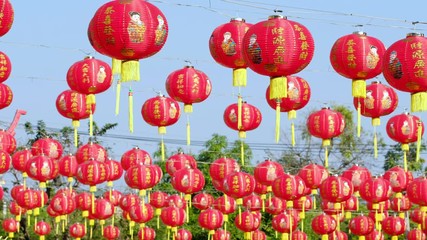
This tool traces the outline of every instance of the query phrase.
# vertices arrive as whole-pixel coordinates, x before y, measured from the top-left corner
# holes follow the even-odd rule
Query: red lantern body
[[[293,232],[292,231],[291,240],[307,240],[308,238],[307,239],[307,234],[305,232],[298,230]]]
[[[394,193],[399,193],[405,190],[408,184],[412,179],[409,179],[404,169],[398,166],[394,166],[386,171],[383,176],[383,178],[389,181],[392,189]]]
[[[132,206],[131,206],[129,210],[129,216],[131,220],[141,224],[141,223],[145,223],[151,220],[154,216],[154,211],[153,207],[149,204],[137,204]]]
[[[40,155],[44,155],[56,160],[60,158],[62,156],[63,148],[61,144],[58,140],[50,138],[43,138],[39,139],[33,143],[31,149],[34,156]]]
[[[232,18],[229,23],[223,24],[215,28],[210,37],[209,42],[209,47],[210,53],[216,62],[225,67],[233,69],[233,86],[237,87],[240,86],[246,86],[246,80],[247,82],[246,73],[247,63],[243,56],[244,54],[243,39],[246,32],[253,25],[240,18]]]
[[[99,198],[95,200],[95,211],[93,214],[93,215],[96,219],[103,220],[110,218],[114,213],[115,211],[114,205],[108,200],[103,198]]]
[[[170,206],[168,207],[163,208],[161,213],[160,218],[164,224],[173,228],[175,228],[184,224],[186,217],[185,209],[174,206]]]
[[[116,239],[120,237],[120,230],[117,226],[109,225],[105,227],[104,226],[103,233],[104,233],[104,237],[108,239],[108,240],[112,240]]]
[[[232,213],[236,211],[237,205],[235,199],[227,196],[223,196],[219,197],[215,200],[213,205],[215,209],[217,209],[221,211],[224,215],[227,215]]]
[[[214,230],[221,227],[224,221],[223,218],[223,213],[220,211],[216,209],[211,208],[201,212],[199,215],[198,220],[200,226],[208,230]]]
[[[14,19],[14,10],[12,5],[10,1],[9,0],[5,0],[0,2],[0,6],[2,10],[3,15],[2,20],[0,24],[0,36],[4,36],[7,32],[8,33],[12,26]]]
[[[421,135],[424,133],[424,125],[417,116],[406,113],[396,115],[392,117],[388,120],[386,128],[388,136],[395,141],[403,144],[407,144],[418,141],[418,132],[417,132],[420,127],[422,132]]]
[[[29,149],[24,149],[22,150],[16,151],[12,156],[12,164],[13,168],[23,173],[26,171],[26,163],[32,156],[31,150]]]
[[[1,83],[7,80],[9,77],[11,73],[12,69],[12,65],[10,60],[8,56],[4,53],[0,51],[0,83]],[[2,7],[2,13],[4,13],[4,9]],[[9,2],[7,1],[3,1],[3,5],[5,2]],[[4,19],[4,14],[2,19],[3,21]],[[0,25],[2,25],[1,23]]]
[[[426,240],[426,236],[424,232],[420,229],[413,229],[409,231],[407,235],[407,239],[410,240]]]
[[[105,148],[100,145],[96,143],[91,142],[87,142],[89,143],[80,146],[77,150],[75,155],[79,164],[83,163],[86,161],[92,160],[96,160],[100,162],[103,162],[108,159],[107,150],[106,152]]]
[[[19,226],[19,222],[12,218],[7,218],[9,219],[4,219],[2,223],[3,230],[9,233],[13,233],[17,231]]]
[[[159,133],[162,134],[166,133],[166,126],[174,124],[178,121],[181,113],[180,108],[178,102],[169,97],[161,96],[156,96],[158,97],[151,98],[145,101],[142,107],[141,112],[144,121],[153,126],[157,126],[159,129]]]
[[[71,237],[76,238],[82,238],[84,237],[86,233],[86,229],[84,225],[84,224],[79,223],[75,223],[69,227],[69,233]]]
[[[239,131],[239,135],[242,139],[246,137],[246,131],[255,130],[261,123],[262,119],[262,115],[259,109],[254,106],[247,103],[243,101],[241,108],[242,113],[241,126],[239,126],[238,115],[239,108],[237,103],[229,105],[225,110],[223,116],[224,121],[228,127],[234,130]]]
[[[34,227],[34,231],[37,235],[42,236],[44,236],[50,233],[51,229],[49,223],[43,221],[38,221]]]
[[[140,204],[140,199],[138,195],[134,194],[127,194],[122,197],[120,202],[119,205],[123,211],[129,211],[131,206],[133,206],[139,204]]]
[[[76,206],[79,210],[84,211],[88,211],[91,209],[92,203],[92,197],[90,193],[86,192],[82,192],[78,194],[77,194],[75,198]]]
[[[423,177],[420,177],[416,178],[408,184],[407,189],[407,195],[409,199],[412,203],[417,204],[422,207],[421,211],[425,213],[425,209],[423,207],[427,206],[427,178]]]
[[[148,227],[144,227],[140,229],[138,233],[138,239],[141,240],[154,240],[156,237],[156,231],[152,228]]]
[[[9,154],[13,154],[15,152],[16,148],[16,140],[13,135],[6,131],[0,129],[0,149],[6,150]]]
[[[186,202],[184,198],[177,194],[173,194],[173,195],[168,196],[167,201],[167,206],[174,206],[185,209],[186,207]]]
[[[77,160],[75,156],[71,154],[68,154],[68,155],[61,157],[59,161],[59,172],[62,176],[69,177],[74,177],[76,174],[78,165]]]
[[[318,215],[313,218],[311,224],[313,231],[318,234],[322,235],[326,235],[331,233],[336,229],[337,225],[336,220],[332,217],[328,215],[323,213],[323,214]]]
[[[266,233],[258,229],[252,232],[252,240],[266,240],[267,238],[266,234],[264,234]]]
[[[240,230],[244,232],[250,232],[254,231],[259,228],[261,221],[260,217],[256,214],[253,213],[249,211],[246,211],[242,212],[240,217],[236,217],[234,222],[236,227]]]
[[[344,118],[340,112],[335,111],[328,108],[322,108],[322,109],[309,115],[307,120],[307,124],[308,130],[310,134],[323,140],[323,146],[329,146],[331,138],[336,137],[343,133],[345,126],[345,122]]]
[[[205,179],[202,172],[198,169],[186,168],[184,168],[177,171],[176,171],[171,180],[171,183],[174,189],[182,193],[187,194],[191,194],[202,190],[205,184]]]
[[[217,229],[214,234],[213,236],[213,240],[230,240],[231,238],[230,232],[227,231],[222,229]]]
[[[45,155],[38,155],[40,156],[35,156],[30,159],[26,164],[26,171],[29,177],[33,179],[42,183],[43,183],[56,177],[55,171],[57,171],[54,169],[59,169],[58,166],[58,162]]]
[[[328,178],[329,174],[325,167],[324,167],[320,165],[311,163],[302,167],[298,173],[298,177],[299,176],[303,179],[305,184],[308,188],[312,189],[312,191],[317,192],[317,188],[319,188],[323,181],[324,181]]]
[[[320,189],[320,194],[323,200],[324,199],[334,203],[340,203],[345,201],[349,199],[353,193],[353,185],[350,180],[347,179],[343,177],[337,176],[330,176],[321,184]]]
[[[369,202],[374,203],[373,208],[374,209],[379,209],[378,203],[388,200],[391,195],[392,191],[391,190],[390,183],[386,180],[382,178],[371,178],[362,182],[360,186],[360,190],[359,191],[361,198]]]
[[[77,171],[76,178],[80,183],[94,187],[98,184],[100,184],[106,181],[107,181],[109,172],[108,166],[105,163],[94,160],[90,160],[82,163],[78,165]]]
[[[296,175],[286,174],[284,174],[278,178],[273,182],[272,186],[272,190],[275,196],[276,196],[287,201],[287,205],[288,203],[290,207],[291,206],[294,205],[292,201],[301,197],[305,192],[305,185],[303,179]]]
[[[168,175],[173,176],[175,172],[181,169],[189,167],[190,168],[197,168],[197,163],[193,156],[180,152],[178,153],[173,155],[168,158],[165,164],[166,168],[166,171],[170,174]]]
[[[7,172],[10,168],[11,163],[12,159],[12,158],[8,152],[4,150],[0,149],[0,174],[3,174]]]
[[[149,153],[137,147],[135,147],[132,149],[127,151],[122,155],[121,160],[121,164],[123,168],[124,171],[128,170],[131,166],[139,164],[143,164],[148,165],[152,164],[152,159]]]
[[[212,206],[215,200],[215,198],[211,195],[207,193],[201,192],[203,193],[196,194],[193,198],[192,203],[194,207],[200,210],[205,210]]]
[[[65,194],[56,194],[51,200],[50,206],[51,205],[53,210],[60,215],[66,215],[71,214],[76,208],[75,198],[68,196]]]
[[[87,99],[87,95],[78,92],[73,90],[66,90],[59,94],[56,100],[56,107],[58,111],[63,117],[68,118],[73,120],[73,125],[77,127],[79,126],[78,123],[79,120],[89,118],[91,114],[93,114],[95,110],[95,106],[94,103],[90,103]]]
[[[277,162],[268,159],[263,162],[258,164],[257,165],[254,169],[254,176],[256,181],[264,185],[271,186],[273,186],[272,185],[275,179],[280,177],[284,174],[284,170],[282,165]]]
[[[120,191],[116,190],[110,190],[112,191],[108,191],[104,192],[104,198],[110,201],[114,206],[118,206],[120,203],[121,199],[123,196],[123,195]]]
[[[361,184],[364,180],[371,178],[371,174],[369,170],[365,167],[357,165],[353,165],[353,166],[343,171],[344,172],[340,175],[343,177],[351,181],[353,185],[354,189],[354,192],[358,192]]]
[[[381,82],[374,81],[366,87],[366,98],[358,97],[353,99],[353,106],[357,109],[360,102],[361,115],[372,118],[372,125],[377,126],[380,124],[379,119],[381,116],[385,116],[390,114],[397,108],[398,102],[398,96],[392,87],[379,83]]]
[[[393,197],[390,202],[390,208],[395,212],[399,212],[399,213],[407,211],[411,209],[412,205],[411,201],[409,199],[406,195],[404,195],[397,197],[398,196]]]
[[[405,221],[404,219],[397,216],[388,216],[390,217],[386,217],[382,222],[382,228],[383,232],[389,235],[394,236],[398,236],[403,234],[404,233],[406,228]]]
[[[384,240],[384,233],[383,235],[382,231],[378,231],[374,229],[371,233],[365,236],[366,240]]]
[[[12,103],[13,97],[13,93],[11,89],[8,85],[1,83],[0,84],[0,109],[3,109],[7,107]]]
[[[20,215],[25,214],[27,210],[19,205],[16,201],[11,201],[8,208],[11,214],[16,215]]]
[[[231,158],[229,158],[223,157],[225,158],[220,158],[213,161],[209,168],[209,174],[212,179],[215,180],[222,182],[228,174],[240,171],[240,167],[236,160]]]
[[[191,66],[187,66],[182,69],[177,70],[169,74],[166,80],[166,89],[170,97],[179,102],[184,103],[184,112],[188,113],[192,112],[192,104],[202,102],[208,98],[211,92],[212,88],[211,82],[208,77],[203,71],[197,70]]]
[[[143,190],[151,188],[156,184],[154,176],[153,168],[149,165],[132,165],[126,172],[124,177],[125,181],[129,187],[136,189]]]
[[[223,181],[223,185],[224,189],[223,190],[225,194],[233,198],[238,199],[242,198],[249,195],[254,191],[255,185],[255,180],[253,176],[247,173],[241,172],[235,172],[227,175]]]
[[[243,206],[245,206],[248,210],[253,211],[260,211],[262,208],[262,200],[260,196],[254,193],[253,193],[249,195],[244,197],[243,200]]]
[[[284,211],[286,208],[286,202],[283,200],[275,196],[272,197],[266,201],[265,206],[265,211],[270,214],[275,215],[277,215]]]
[[[88,33],[90,42],[95,49],[99,52],[110,57],[122,60],[130,60],[141,59],[152,56],[162,48],[166,40],[168,32],[168,27],[166,19],[162,12],[155,6],[143,0],[139,0],[129,2],[111,1],[101,6],[96,12],[89,26]]]
[[[108,166],[109,172],[108,176],[109,175],[108,179],[110,186],[112,186],[112,182],[120,179],[123,174],[123,169],[120,162],[119,162],[115,160],[109,159],[105,161],[105,164]]]
[[[175,239],[178,240],[192,240],[192,234],[189,230],[182,228],[180,229],[176,232],[176,234]]]
[[[370,217],[361,215],[362,216],[358,216],[351,219],[349,223],[349,228],[353,234],[360,236],[366,235],[370,233],[374,230],[375,227],[374,222]]]
[[[281,214],[274,216],[272,220],[272,226],[277,232],[284,233],[290,233],[296,230],[298,225],[298,223],[296,219],[291,215],[286,213],[281,213]]]
[[[149,203],[154,207],[158,209],[162,208],[167,205],[167,202],[168,194],[160,191],[154,191],[156,192],[152,192],[149,196]]]

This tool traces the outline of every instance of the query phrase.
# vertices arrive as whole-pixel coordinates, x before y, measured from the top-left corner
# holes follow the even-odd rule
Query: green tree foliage
[[[388,150],[385,155],[385,160],[383,168],[385,172],[386,171],[391,168],[395,166],[399,166],[403,167],[404,165],[403,160],[404,162],[404,153],[400,143],[396,144],[392,145],[391,149]],[[421,173],[426,171],[427,168],[423,169],[423,166],[425,162],[425,159],[420,157],[418,162],[416,158],[417,152],[417,148],[416,143],[410,143],[409,146],[409,150],[406,155],[407,155],[407,163],[408,171],[417,172]],[[424,142],[422,142],[420,147],[420,151],[426,151],[426,146]]]

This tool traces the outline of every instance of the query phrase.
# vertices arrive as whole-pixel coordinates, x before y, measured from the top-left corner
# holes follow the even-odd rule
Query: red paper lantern
[[[298,230],[293,232],[292,232],[291,236],[291,240],[307,240],[308,238],[306,233],[302,231]]]
[[[274,216],[272,220],[272,225],[273,229],[280,233],[285,234],[285,233],[288,234],[296,230],[298,225],[297,219],[291,215],[286,213],[281,213],[281,214]]]
[[[421,211],[421,207],[417,207],[410,211],[409,215],[409,219],[413,222],[418,224],[422,224],[423,220],[423,214],[425,214],[425,212]]]
[[[202,213],[199,214],[198,221],[199,225],[203,228],[209,230],[209,237],[214,234],[216,229],[221,227],[224,221],[222,212],[216,209],[212,208],[200,212]]]
[[[139,73],[138,60],[152,56],[161,50],[167,38],[168,32],[168,25],[165,17],[161,11],[155,6],[150,3],[143,0],[138,0],[134,1],[110,1],[101,6],[96,12],[89,25],[88,31],[88,35],[91,45],[100,53],[116,59],[123,60],[121,81],[139,80],[139,74],[129,72],[133,70]]]
[[[8,218],[3,220],[2,225],[4,231],[9,233],[8,238],[12,238],[14,237],[14,233],[17,232],[17,231],[19,227],[19,222],[12,218]]]
[[[317,190],[323,182],[324,181],[328,178],[329,174],[325,167],[322,166],[317,164],[311,163],[309,164],[304,166],[299,170],[298,175],[299,176],[303,179],[306,186],[306,187],[311,189],[313,194],[317,194]]]
[[[61,157],[59,161],[59,173],[63,176],[68,177],[68,181],[71,182],[73,181],[73,178],[76,174],[78,165],[77,160],[75,156],[71,154],[68,154],[68,155]]]
[[[119,227],[111,225],[109,225],[105,227],[104,226],[103,231],[104,236],[107,240],[111,240],[118,239],[120,236],[120,231]]]
[[[311,135],[322,139],[322,146],[325,147],[325,164],[326,169],[328,166],[327,148],[331,143],[331,139],[340,135],[344,132],[345,124],[345,120],[343,116],[340,112],[332,110],[326,107],[318,111],[310,114],[308,118],[306,123],[308,130]]]
[[[58,140],[46,137],[47,138],[42,138],[37,140],[33,143],[31,147],[32,153],[35,156],[40,155],[44,155],[48,157],[56,160],[60,158],[62,156],[63,148],[61,144]]]
[[[77,239],[77,240],[82,238],[84,237],[86,233],[86,229],[84,225],[84,224],[79,223],[75,223],[69,227],[69,232],[70,236]]]
[[[176,240],[192,240],[192,235],[191,231],[190,231],[186,229],[182,228],[178,230],[175,237]]]
[[[43,221],[38,221],[34,227],[34,232],[38,235],[40,236],[40,240],[44,240],[45,239],[45,235],[48,235],[50,233],[51,229],[51,227],[49,223]]]
[[[169,196],[168,195],[167,202],[167,206],[174,206],[185,209],[186,205],[186,201],[185,201],[184,197],[178,194],[173,194]]]
[[[87,217],[92,206],[92,197],[90,193],[86,192],[81,192],[75,196],[76,207],[80,210],[84,212],[83,213],[82,215],[85,217]]]
[[[385,171],[383,176],[382,177],[390,182],[390,185],[393,191],[393,192],[398,193],[398,196],[402,196],[401,192],[405,191],[409,182],[413,180],[408,177],[408,176],[404,169],[398,166],[395,166]]]
[[[234,213],[237,208],[236,200],[233,198],[226,196],[222,196],[215,199],[215,200],[213,205],[215,209],[217,209],[221,211],[224,215],[224,221],[227,222],[228,220],[228,215],[232,213]]]
[[[23,173],[25,173],[26,169],[26,163],[32,156],[31,150],[29,149],[25,149],[17,151],[12,155],[12,164],[13,168]]]
[[[266,240],[267,238],[267,234],[266,236],[265,232],[262,231],[258,229],[252,232],[252,240]]]
[[[103,162],[108,159],[108,157],[106,149],[99,144],[90,141],[86,144],[80,146],[77,150],[75,155],[79,164],[83,163],[90,160],[95,160],[101,162]]]
[[[0,149],[6,150],[9,154],[13,154],[15,152],[16,148],[16,140],[12,134],[10,132],[0,129]]]
[[[202,102],[208,98],[211,92],[212,88],[212,84],[207,75],[203,72],[194,68],[193,66],[189,65],[181,69],[177,70],[169,74],[166,80],[166,90],[170,97],[179,102],[184,103],[184,112],[188,113],[192,113],[192,104]]]
[[[43,188],[46,188],[46,183],[47,181],[55,178],[57,174],[56,169],[60,170],[59,169],[58,163],[56,160],[52,160],[50,157],[43,155],[36,155],[27,161],[26,166],[26,171],[29,177],[35,180],[40,182],[40,186]]]
[[[262,115],[259,109],[252,105],[243,101],[239,110],[239,103],[232,104],[227,107],[224,112],[223,117],[225,124],[230,128],[239,132],[239,138],[246,138],[246,131],[255,130],[261,123],[262,119]],[[241,119],[239,119],[239,113],[241,110]]]
[[[96,185],[104,182],[107,181],[109,172],[108,166],[104,163],[96,160],[90,160],[84,162],[80,164],[79,165],[77,169],[76,179],[81,183],[90,186],[90,191],[92,194],[92,203],[93,205],[94,198],[94,192],[96,192]]]
[[[9,0],[5,0],[0,2],[0,7],[2,10],[3,15],[2,20],[0,23],[0,36],[4,36],[7,32],[8,33],[12,26],[14,19],[14,10],[12,5],[10,1]]]
[[[328,236],[328,240],[348,240],[348,238],[347,233],[343,232],[344,231],[335,230],[335,231],[329,234]]]
[[[154,191],[156,192],[152,192],[149,196],[149,202],[152,206],[156,208],[156,210],[164,207],[168,204],[167,203],[168,194],[164,192],[158,191]]]
[[[214,236],[213,234],[213,240],[229,240],[231,239],[231,235],[230,232],[227,231],[223,229],[217,229],[215,232]]]
[[[420,229],[413,229],[409,231],[407,235],[407,239],[410,240],[426,240],[426,236],[424,232]]]
[[[119,207],[120,206],[122,210],[127,211],[129,211],[131,206],[133,206],[139,204],[140,204],[140,199],[138,195],[134,194],[125,194],[121,199],[119,203]]]
[[[397,240],[399,235],[401,235],[405,233],[406,226],[405,221],[405,219],[395,216],[388,216],[390,217],[386,217],[382,222],[382,228],[383,232],[393,237],[390,238],[393,240]]]
[[[114,206],[118,206],[120,203],[121,199],[123,196],[123,195],[120,191],[116,190],[111,190],[109,191],[105,191],[103,195],[105,199],[109,200]]]
[[[176,173],[172,176],[171,183],[174,189],[178,191],[187,195],[197,192],[202,190],[205,184],[205,180],[202,172],[198,169],[187,168],[183,168],[175,172]]]
[[[11,89],[8,85],[1,83],[0,84],[0,109],[3,109],[7,107],[12,103],[13,99],[13,93]]]
[[[259,163],[254,169],[254,176],[256,181],[262,184],[270,187],[270,191],[271,191],[271,187],[276,179],[280,177],[284,174],[284,170],[282,165],[278,162],[268,159],[263,162]]]
[[[179,207],[174,206],[171,206],[163,208],[160,217],[161,221],[166,225],[172,228],[172,231],[175,235],[177,231],[177,227],[183,225],[186,219],[186,213],[184,209]]]
[[[99,198],[95,200],[95,211],[92,213],[94,218],[101,220],[105,220],[109,218],[114,214],[115,210],[114,205],[108,200],[103,198]]]
[[[123,169],[120,162],[111,159],[107,159],[105,162],[105,163],[108,167],[109,171],[108,183],[107,183],[109,187],[112,187],[113,185],[113,181],[119,180],[123,174]]]
[[[353,185],[354,191],[354,192],[358,192],[360,190],[360,186],[363,181],[372,177],[371,176],[370,170],[363,166],[360,166],[356,164],[347,169],[342,172],[341,176],[351,181]]]
[[[254,193],[253,193],[249,195],[244,197],[243,200],[243,206],[245,206],[248,210],[253,211],[260,211],[262,208],[262,200],[260,196]]]
[[[174,173],[177,171],[187,167],[192,168],[197,168],[197,163],[194,157],[190,155],[186,154],[182,152],[178,152],[178,153],[173,155],[168,158],[165,164],[166,171],[167,171],[170,176],[174,176]]]
[[[398,90],[411,93],[411,112],[425,111],[427,110],[427,106],[424,106],[427,99],[427,85],[424,79],[424,75],[422,73],[427,70],[427,66],[423,65],[424,59],[424,55],[427,50],[427,40],[422,33],[408,33],[405,38],[397,41],[388,47],[384,55],[383,68],[383,74],[385,78],[390,85]]]
[[[0,51],[0,83],[2,83],[8,79],[11,73],[12,69],[12,65],[10,60],[8,56],[4,53]],[[2,13],[4,13],[5,9],[3,7],[2,9]],[[9,2],[7,1],[3,1],[3,5],[5,2]],[[4,14],[2,19],[3,21],[4,19]],[[0,30],[0,34],[1,36],[1,32]],[[0,25],[2,25],[1,23]]]
[[[247,173],[243,172],[234,172],[229,174],[224,178],[223,185],[224,189],[223,190],[226,195],[236,199],[238,205],[242,205],[242,198],[249,195],[254,191],[255,185],[255,180],[253,176]]]
[[[131,206],[129,209],[129,216],[131,220],[137,223],[142,224],[140,223],[145,223],[151,220],[154,216],[154,211],[153,207],[149,204],[138,204]]]
[[[8,152],[4,150],[0,149],[0,174],[3,174],[7,172],[10,168],[11,163],[12,159],[12,158]]]
[[[156,183],[151,165],[132,165],[125,173],[124,178],[127,185],[132,188],[141,190],[145,190],[154,187]]]
[[[401,195],[403,196],[396,196],[391,199],[390,203],[390,207],[394,212],[398,212],[400,217],[405,217],[405,216],[404,212],[408,211],[411,209],[412,205],[411,201],[409,199],[406,195]]]
[[[9,210],[12,215],[16,215],[18,220],[20,220],[20,216],[27,213],[26,212],[27,210],[19,205],[16,201],[11,201],[8,208]]]
[[[247,77],[246,73],[247,63],[243,56],[244,52],[243,39],[246,32],[253,25],[240,18],[232,18],[229,23],[223,24],[215,28],[210,37],[209,42],[209,47],[210,53],[216,62],[225,67],[233,69],[233,78],[232,85],[235,87],[245,87],[247,83]]]
[[[236,160],[231,158],[223,157],[224,158],[219,158],[213,161],[209,168],[209,174],[212,179],[221,182],[221,185],[226,176],[231,173],[240,171],[240,167]]]
[[[146,226],[142,228],[138,231],[138,240],[155,240],[156,236],[156,231],[152,228]]]
[[[159,134],[166,134],[166,127],[175,124],[179,119],[181,113],[180,108],[178,102],[171,98],[161,95],[156,97],[151,98],[145,101],[142,107],[141,112],[144,121],[153,126],[157,126]]]
[[[336,40],[336,41],[332,47],[330,54],[330,62],[335,71],[346,78],[352,79],[352,96],[366,98],[366,85],[365,80],[378,76],[382,71],[383,56],[385,51],[385,46],[379,39],[369,36],[364,32],[354,32],[351,34],[343,36]]]
[[[408,184],[407,188],[406,193],[408,197],[411,202],[420,206],[421,208],[421,212],[427,212],[427,178],[425,177],[419,177],[417,178],[416,178]]]
[[[299,72],[305,68],[312,59],[314,51],[314,42],[311,34],[306,27],[299,23],[289,20],[282,16],[278,15],[273,15],[267,20],[259,22],[250,27],[243,38],[244,58],[247,62],[250,69],[259,74],[270,77],[270,99],[279,99],[287,96],[286,86],[286,77]]]
[[[35,192],[37,191],[27,188],[28,189],[24,190],[18,195],[16,200],[19,205],[20,206],[29,210],[31,210],[37,207],[40,203],[39,195]]]
[[[337,224],[336,220],[332,217],[324,213],[321,214],[316,216],[312,219],[311,226],[313,230],[316,234],[322,235],[322,240],[328,240],[328,234],[329,234],[336,230]]]
[[[368,234],[372,232],[373,231],[375,227],[374,222],[370,217],[361,215],[362,216],[358,216],[351,219],[349,223],[349,228],[353,234],[360,236],[363,236]]]
[[[283,175],[279,177],[273,182],[272,186],[272,190],[275,196],[287,201],[287,206],[289,207],[293,207],[293,200],[300,198],[305,192],[305,185],[303,179],[296,175],[287,174],[283,174]]]
[[[56,194],[51,200],[50,205],[52,206],[52,210],[53,210],[60,215],[67,215],[72,213],[76,208],[76,203],[74,198],[69,196],[70,195],[62,194]]]
[[[149,153],[144,150],[143,150],[138,147],[135,147],[130,150],[126,151],[121,157],[121,164],[124,171],[128,170],[131,166],[139,164],[151,165],[152,163],[152,159]]]
[[[286,210],[286,202],[283,200],[275,196],[272,197],[266,201],[265,205],[265,211],[268,213],[272,215],[277,215]]]
[[[371,233],[365,236],[365,240],[384,240],[384,233],[383,235],[382,231],[378,231],[374,229]]]
[[[246,233],[249,233],[250,235],[250,232],[254,231],[259,228],[261,221],[260,217],[256,214],[255,214],[250,211],[243,211],[240,216],[236,217],[234,221],[236,227],[240,230]]]
[[[17,200],[18,197],[20,193],[22,193],[25,189],[26,191],[26,187],[23,186],[25,185],[14,185],[11,189],[10,194],[12,198],[12,199]]]
[[[197,194],[193,197],[192,203],[194,207],[200,210],[205,210],[212,206],[215,200],[215,198],[210,194],[202,192]]]
[[[344,202],[350,198],[352,196],[353,192],[353,186],[350,180],[347,179],[343,177],[337,176],[330,176],[321,184],[320,189],[320,195],[322,199],[335,203],[339,203]]]
[[[373,205],[372,209],[376,210],[379,209],[379,203],[388,200],[392,193],[390,185],[390,183],[386,180],[382,178],[371,178],[362,182],[360,186],[360,191],[359,191],[361,198],[369,202],[373,203]]]

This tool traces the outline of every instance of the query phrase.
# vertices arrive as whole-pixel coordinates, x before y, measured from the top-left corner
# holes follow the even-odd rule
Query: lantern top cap
[[[363,36],[367,36],[367,33],[362,31],[354,31],[353,34],[362,35]]]
[[[286,19],[288,18],[282,15],[274,14],[276,15],[270,15],[268,19],[268,20],[275,19]]]
[[[240,17],[234,17],[232,18],[231,18],[230,22],[234,21],[245,22],[245,19]]]
[[[88,59],[94,59],[94,57],[90,55],[89,55],[84,58],[85,60]]]
[[[413,33],[409,33],[405,36],[408,37],[414,37],[419,36],[424,37],[424,34],[423,33],[411,32]]]

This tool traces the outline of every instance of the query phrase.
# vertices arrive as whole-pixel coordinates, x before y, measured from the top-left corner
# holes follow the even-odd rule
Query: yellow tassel
[[[356,79],[352,81],[352,96],[355,97],[362,98],[366,98],[366,84],[365,80],[361,79]]]
[[[380,118],[372,118],[372,126],[380,126]]]
[[[89,136],[93,136],[93,113],[94,112],[90,111],[89,120]]]
[[[239,204],[238,209],[238,219],[240,225],[242,222],[241,210],[241,206]]]
[[[193,112],[193,108],[192,104],[184,104],[184,112],[187,113],[192,113]]]
[[[238,124],[237,128],[240,130],[242,127],[242,107],[243,101],[242,103],[242,98],[239,94],[238,99],[238,106],[237,104],[238,112]]]
[[[80,121],[78,120],[72,120],[72,125],[74,128],[74,144],[76,148],[78,145],[78,130],[77,130],[80,125]]]
[[[377,134],[375,129],[374,131],[374,157],[375,159],[378,158],[378,148],[377,144],[378,146],[377,141],[378,143],[377,138]]]
[[[121,73],[121,81],[124,82],[135,81],[139,81],[140,79],[140,72],[139,61],[135,60],[131,60],[127,61],[122,61],[122,63],[121,68],[122,66]]]
[[[120,101],[121,85],[121,81],[119,80],[117,81],[116,90],[116,102],[115,111],[115,115],[118,115],[119,113],[120,105]]]
[[[191,123],[187,122],[186,130],[187,140],[187,146],[190,146],[191,144],[191,135],[190,124]]]
[[[128,101],[129,107],[128,111],[129,119],[129,130],[132,134],[134,130],[133,123],[133,93],[131,87],[129,90],[128,97]]]
[[[321,238],[323,240],[328,240],[329,239],[327,234],[323,234]]]
[[[402,144],[402,150],[404,154],[404,171],[406,172],[408,170],[407,163],[407,153],[409,150],[409,145],[407,144]]]
[[[161,153],[162,161],[165,161],[165,149],[163,137],[162,136],[161,143]]]
[[[8,238],[11,239],[13,239],[14,235],[14,232],[9,232],[8,234]]]
[[[244,165],[245,161],[244,146],[243,141],[241,141],[240,149],[241,151],[241,163],[243,167]]]
[[[288,113],[288,120],[296,119],[297,114],[296,111],[297,110],[290,110]]]
[[[166,134],[166,127],[165,126],[161,126],[159,127],[158,128],[158,133],[162,135]]]
[[[244,131],[239,131],[238,136],[239,134],[239,138],[244,139],[246,138],[246,132]]]
[[[96,213],[95,212],[95,197],[94,193],[95,193],[97,189],[96,190],[96,186],[90,186],[90,191],[92,194],[91,200],[92,214]]]
[[[281,110],[280,105],[280,100],[276,100],[276,116],[275,133],[275,139],[276,143],[278,143],[280,138],[280,108]]]
[[[411,111],[414,112],[418,112],[427,111],[427,92],[419,92],[411,95]]]
[[[357,112],[357,137],[360,137],[361,133],[361,105],[360,101],[358,101]]]
[[[291,125],[291,140],[292,146],[295,146],[295,129],[294,122],[292,122]]]
[[[421,123],[420,120],[417,124],[418,128],[417,129],[417,140],[416,157],[416,162],[419,162],[420,157],[421,141],[423,128]]]
[[[325,147],[325,162],[324,166],[327,170],[328,166],[328,147]]]
[[[114,59],[113,57],[112,62],[112,73],[113,75],[117,75],[121,73],[121,69],[122,61],[117,59]]]
[[[391,240],[398,240],[398,236],[393,236],[392,235]]]
[[[247,84],[247,72],[246,68],[239,68],[237,69],[233,69],[233,87],[245,87]]]
[[[287,96],[287,78],[283,76],[281,77],[276,77],[270,78],[270,99],[277,99],[286,98]]]

